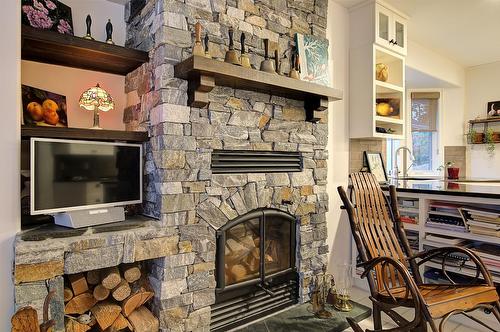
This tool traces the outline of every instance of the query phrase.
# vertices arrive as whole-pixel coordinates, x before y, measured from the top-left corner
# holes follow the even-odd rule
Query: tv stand
[[[56,225],[72,228],[80,228],[124,221],[125,219],[124,207],[107,207],[109,208],[89,209],[90,210],[71,211],[62,213],[58,213],[53,215]]]

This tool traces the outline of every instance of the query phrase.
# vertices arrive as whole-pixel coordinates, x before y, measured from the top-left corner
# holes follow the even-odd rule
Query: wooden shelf
[[[106,141],[112,141],[141,142],[148,141],[148,132],[142,132],[122,131],[114,130],[100,130],[76,128],[52,127],[45,127],[41,126],[37,127],[21,127],[21,139],[28,139],[32,137],[48,138],[71,139],[91,140]]]
[[[306,111],[310,112],[326,110],[328,100],[341,100],[343,95],[342,91],[333,88],[291,78],[279,75],[242,67],[220,61],[199,56],[192,56],[175,66],[175,77],[187,80],[189,81],[189,104],[195,107],[205,107],[208,103],[208,93],[216,86],[224,86],[238,89],[254,91],[287,98],[304,101]],[[314,121],[309,112],[308,119]]]
[[[425,227],[424,231],[425,233],[441,235],[458,238],[484,242],[496,244],[500,244],[500,238],[498,237],[488,236],[476,234],[468,232],[460,232],[443,229],[429,227]]]
[[[400,86],[377,80],[375,80],[376,90],[377,93],[394,93],[398,92],[402,93],[404,92],[404,88]]]
[[[21,56],[23,60],[28,60],[83,69],[103,72],[121,75],[126,75],[144,63],[149,61],[149,57],[147,52],[136,50],[114,45],[50,31],[36,29],[22,25],[22,43]]]
[[[390,123],[403,125],[403,120],[401,119],[390,117],[376,115],[375,118],[376,121],[385,122]]]
[[[500,116],[498,116],[496,117],[486,118],[482,119],[478,119],[470,120],[469,123],[472,124],[487,123],[496,122],[500,122]]]

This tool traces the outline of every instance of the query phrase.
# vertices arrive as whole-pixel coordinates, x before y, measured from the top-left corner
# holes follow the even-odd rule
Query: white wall
[[[464,67],[450,59],[426,47],[411,40],[408,40],[408,53],[406,57],[406,66],[414,69],[426,74],[439,80],[447,82],[451,85],[458,87],[464,86],[465,78],[465,72]]]
[[[113,40],[115,44],[123,46],[125,42],[126,34],[126,25],[124,21],[124,5],[104,0],[63,0],[62,2],[71,7],[72,11],[73,25],[74,31],[76,36],[84,36],[86,33],[86,16],[90,13],[92,20],[91,33],[95,40],[102,41],[106,40],[105,26],[110,18],[113,25]]]
[[[446,57],[439,54],[424,46],[410,40],[408,43],[408,54],[406,58],[406,65],[409,69],[407,71],[408,87],[429,88],[439,88],[442,92],[442,99],[443,123],[441,137],[443,146],[463,146],[465,143],[464,135],[465,127],[465,89],[466,83],[465,72],[465,68],[461,65]],[[416,82],[409,76],[418,74],[420,76]],[[424,82],[419,85],[418,80],[422,80]]]
[[[468,68],[466,72],[466,80],[467,84],[466,91],[466,121],[477,117],[486,118],[487,102],[500,100],[500,88],[499,84],[500,70],[500,62],[499,62]],[[467,149],[468,153],[467,159],[468,167],[467,173],[470,177],[487,178],[500,178],[500,144],[496,144],[496,150],[494,156],[490,157],[486,150],[486,145],[468,145]],[[496,125],[493,129],[500,132],[500,126]]]
[[[19,192],[20,174],[19,170],[20,164],[20,78],[20,0],[2,2],[2,18],[0,32],[0,40],[2,40],[2,55],[0,65],[2,76],[0,80],[0,98],[2,102],[2,118],[0,122],[0,150],[2,154],[3,161],[0,165],[0,197],[2,214],[0,232],[0,294],[0,331],[10,331],[10,318],[13,313],[13,289],[12,276],[13,242],[14,236],[20,226],[20,197]]]
[[[328,183],[327,188],[329,196],[329,210],[326,216],[327,220],[328,234],[327,242],[330,248],[329,265],[329,272],[335,272],[335,264],[344,263],[350,263],[351,251],[351,233],[345,213],[340,210],[341,202],[336,188],[341,185],[345,187],[348,181],[349,163],[349,118],[348,114],[349,103],[348,99],[349,93],[348,89],[349,85],[349,13],[346,9],[332,0],[329,0],[327,35],[330,42],[330,69],[332,73],[334,87],[343,90],[344,100],[330,103],[329,112],[329,136],[327,148],[329,152],[328,167]]]

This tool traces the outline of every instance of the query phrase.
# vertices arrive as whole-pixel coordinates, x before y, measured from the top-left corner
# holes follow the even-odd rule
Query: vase
[[[448,168],[447,169],[448,175],[448,179],[458,179],[459,177],[459,170],[461,170],[457,167],[450,167]]]
[[[385,82],[388,80],[388,74],[389,76],[388,70],[388,66],[382,63],[378,63],[377,65],[376,63],[376,79],[380,81]]]

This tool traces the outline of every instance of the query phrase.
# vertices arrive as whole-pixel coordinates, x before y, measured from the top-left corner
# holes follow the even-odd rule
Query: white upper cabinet
[[[403,55],[407,55],[407,19],[401,15],[390,9],[388,9],[379,3],[376,3],[375,8],[375,43]]]
[[[352,31],[352,35],[351,42],[354,47],[360,46],[367,43],[374,43],[385,48],[402,55],[407,55],[407,17],[402,13],[382,1],[376,0],[372,0],[361,4],[351,9],[351,17],[354,21],[354,25],[351,23]]]

